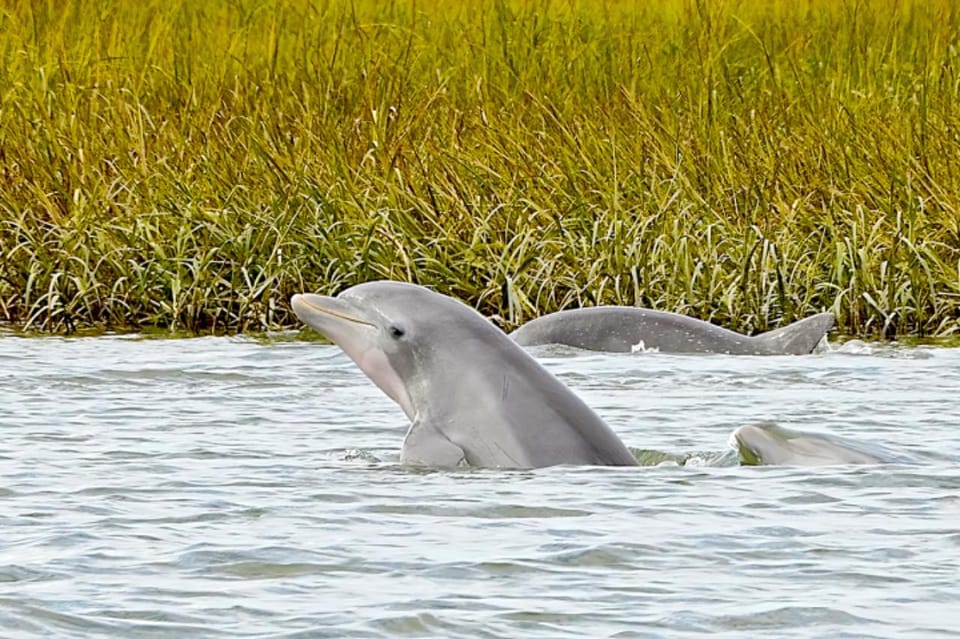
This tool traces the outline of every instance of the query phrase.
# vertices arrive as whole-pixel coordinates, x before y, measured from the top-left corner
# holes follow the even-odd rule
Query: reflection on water
[[[863,637],[954,636],[960,608],[960,349],[850,343],[810,357],[747,357],[640,354],[609,355],[545,348],[534,353],[606,419],[648,466],[637,468],[551,468],[533,471],[411,471],[397,463],[406,419],[337,349],[284,336],[262,339],[0,338],[0,626],[3,637],[495,637],[674,636]],[[786,427],[861,439],[909,454],[915,464],[815,468],[738,467],[726,444],[730,432],[742,424],[772,420]]]

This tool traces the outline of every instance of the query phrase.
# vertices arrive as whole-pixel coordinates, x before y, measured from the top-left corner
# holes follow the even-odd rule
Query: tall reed
[[[41,331],[66,331],[85,326],[158,326],[196,330],[259,330],[292,324],[288,295],[303,290],[330,292],[376,277],[415,281],[463,298],[510,328],[538,314],[583,304],[635,304],[690,314],[745,331],[765,330],[819,310],[833,310],[843,332],[883,336],[960,334],[960,12],[949,0],[888,2],[628,0],[352,0],[11,1],[0,8],[0,318]]]

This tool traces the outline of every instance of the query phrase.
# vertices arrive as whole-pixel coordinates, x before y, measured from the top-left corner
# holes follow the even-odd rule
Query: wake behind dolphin
[[[627,352],[646,350],[674,353],[719,353],[743,355],[798,355],[811,353],[833,324],[834,316],[830,313],[821,313],[769,332],[755,336],[746,336],[701,320],[673,313],[633,307],[615,306],[602,306],[555,312],[533,320],[511,333],[511,337],[520,344],[526,346],[558,344],[594,351]]]
[[[292,307],[300,319],[338,345],[374,383],[401,407],[411,422],[402,446],[401,462],[444,467],[466,464],[482,467],[528,468],[562,464],[595,465],[637,465],[634,457],[609,426],[580,399],[499,328],[464,303],[417,285],[387,281],[359,284],[333,297],[305,294],[292,296]]]

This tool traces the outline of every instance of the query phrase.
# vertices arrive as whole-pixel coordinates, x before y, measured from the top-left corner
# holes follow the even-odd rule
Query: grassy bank
[[[558,308],[605,303],[635,304],[690,314],[742,330],[764,330],[818,310],[834,310],[843,332],[867,335],[960,333],[960,14],[949,2],[790,0],[770,2],[457,0],[320,2],[306,0],[52,1],[15,0],[0,7],[0,318],[35,329],[61,331],[89,325],[174,327],[198,330],[256,330],[295,323],[286,300],[298,290],[329,292],[376,277],[415,281],[463,298],[510,326]]]

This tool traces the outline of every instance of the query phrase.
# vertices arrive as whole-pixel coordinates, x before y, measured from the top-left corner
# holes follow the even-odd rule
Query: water
[[[406,418],[336,348],[283,335],[268,339],[0,338],[0,637],[23,637],[703,637],[958,637],[960,614],[960,349],[846,345],[837,351],[806,357],[603,355],[541,350],[537,357],[585,398],[633,448],[656,450],[689,461],[638,468],[552,468],[533,471],[412,471],[397,464]],[[726,450],[728,434],[739,425],[763,420],[870,441],[911,456],[915,463],[864,467],[740,467]]]

